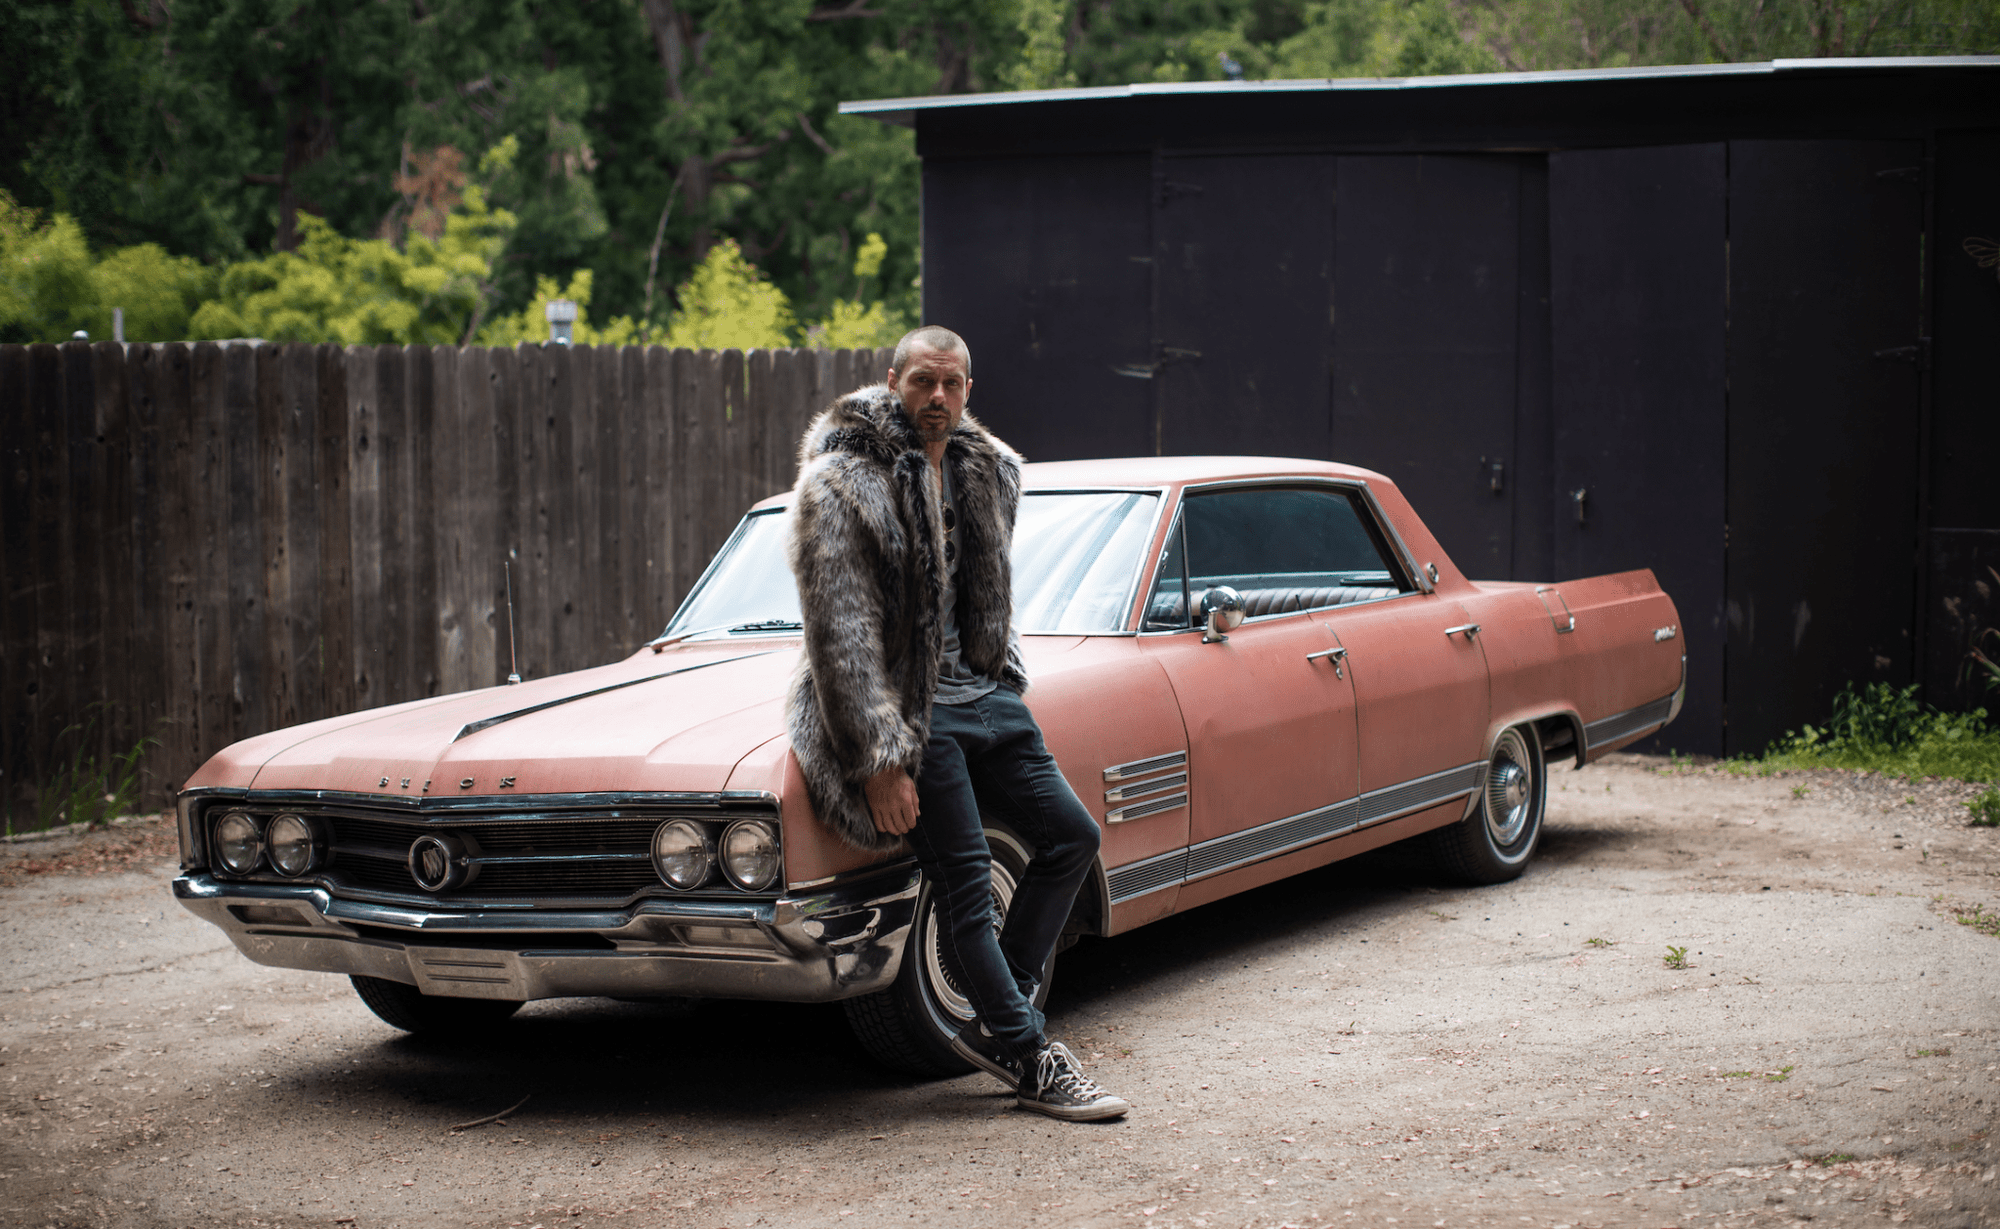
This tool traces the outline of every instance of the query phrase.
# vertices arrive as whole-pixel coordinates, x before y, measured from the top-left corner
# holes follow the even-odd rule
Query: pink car
[[[225,748],[190,779],[178,802],[183,865],[174,894],[260,964],[348,974],[366,1004],[391,1025],[414,1031],[493,1025],[530,999],[582,996],[843,1000],[860,1040],[883,1062],[920,1073],[967,1071],[946,1043],[970,1011],[939,951],[926,887],[909,857],[857,854],[815,820],[784,732],[783,694],[800,652],[798,598],[784,557],[787,495],[753,507],[660,637],[620,662],[559,676],[401,704],[265,734]],[[1149,458],[1029,465],[1015,545],[1015,614],[1034,686],[1027,697],[1070,784],[1105,827],[1101,859],[1079,896],[1069,931],[1107,936],[1391,842],[1421,837],[1451,876],[1484,884],[1518,877],[1538,846],[1550,756],[1586,762],[1659,729],[1678,713],[1685,676],[1675,607],[1646,570],[1549,585],[1471,581],[1460,574],[1393,484],[1379,474],[1331,463],[1255,458]],[[994,896],[1003,910],[1024,860],[1019,841],[992,823]]]

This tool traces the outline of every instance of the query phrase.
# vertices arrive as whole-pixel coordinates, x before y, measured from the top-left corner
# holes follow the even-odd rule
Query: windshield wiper
[[[727,630],[730,634],[767,631],[796,631],[803,630],[802,622],[780,619],[769,619],[761,621],[752,622],[730,626]]]

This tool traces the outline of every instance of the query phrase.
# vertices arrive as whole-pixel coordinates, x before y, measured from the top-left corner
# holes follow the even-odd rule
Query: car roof
[[[1164,487],[1224,480],[1284,477],[1323,477],[1380,480],[1382,475],[1362,468],[1320,460],[1241,456],[1159,456],[1028,463],[1023,468],[1024,490],[1059,490],[1093,487]],[[791,491],[770,496],[754,505],[755,510],[782,507],[790,503]]]

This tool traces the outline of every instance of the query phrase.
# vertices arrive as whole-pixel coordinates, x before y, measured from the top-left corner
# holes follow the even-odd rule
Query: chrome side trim
[[[1360,795],[1360,826],[1366,827],[1444,802],[1470,792],[1478,787],[1486,766],[1483,760]]]
[[[1677,698],[1681,692],[1674,693],[1644,705],[1589,723],[1584,727],[1586,751],[1610,742],[1614,742],[1663,726],[1675,714]]]
[[[1322,808],[1190,846],[1187,879],[1193,881],[1226,871],[1335,836],[1356,826],[1358,815],[1355,798]]]
[[[1187,752],[1179,751],[1108,767],[1103,770],[1103,779],[1107,782],[1123,781],[1173,768],[1184,766],[1187,762]]]
[[[1186,806],[1189,795],[1185,791],[1168,797],[1107,812],[1105,819],[1106,824],[1117,824],[1168,812]]]
[[[1486,765],[1483,760],[1431,774],[1309,811],[1134,862],[1106,872],[1111,905],[1169,887],[1195,881],[1328,840],[1470,794],[1480,785]],[[1184,804],[1185,794],[1166,801]]]
[[[1106,879],[1110,903],[1114,905],[1170,887],[1177,886],[1185,880],[1188,850],[1182,848],[1124,865],[1107,872]]]

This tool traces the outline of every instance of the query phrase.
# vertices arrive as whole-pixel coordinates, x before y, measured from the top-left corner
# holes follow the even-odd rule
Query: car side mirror
[[[1215,586],[1205,591],[1199,601],[1205,628],[1202,643],[1214,643],[1226,641],[1228,632],[1240,626],[1244,618],[1242,597],[1239,592],[1229,586]]]

